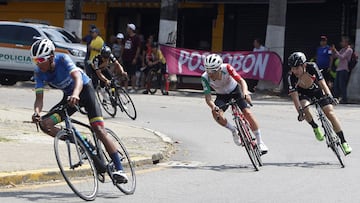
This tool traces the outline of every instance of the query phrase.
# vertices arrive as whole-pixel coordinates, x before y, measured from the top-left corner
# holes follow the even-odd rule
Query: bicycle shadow
[[[3,198],[7,198],[5,197],[11,198],[15,198],[20,200],[24,200],[30,202],[40,202],[38,201],[47,202],[69,202],[69,198],[79,198],[72,193],[59,192],[55,192],[27,191],[13,191],[5,192],[1,191],[0,193],[0,197]],[[79,199],[79,201],[70,201],[73,202],[83,202],[83,200]]]
[[[7,192],[1,191],[0,193],[0,197],[3,198],[15,198],[19,200],[23,200],[27,202],[56,202],[56,203],[60,202],[64,202],[68,203],[69,202],[73,203],[78,202],[85,202],[73,193],[69,191],[68,193],[62,192],[51,192],[45,191],[47,192],[37,191],[17,191],[16,190]],[[106,192],[102,191],[102,192],[99,191],[96,197],[96,199],[100,198],[105,199],[116,199],[126,195],[122,193]]]
[[[264,163],[264,166],[274,166],[279,167],[294,168],[298,168],[317,169],[342,169],[341,165],[339,163],[321,162],[311,162],[305,161],[303,162],[290,162],[268,163]]]
[[[223,164],[221,165],[200,165],[196,166],[186,165],[178,165],[168,166],[168,168],[175,169],[179,169],[198,170],[210,171],[221,172],[235,172],[239,173],[240,172],[242,173],[255,172],[255,170],[252,165],[245,165],[227,164]]]

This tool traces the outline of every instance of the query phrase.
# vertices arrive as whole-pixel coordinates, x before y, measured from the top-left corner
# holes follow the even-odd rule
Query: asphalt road
[[[109,183],[100,185],[100,189],[96,202],[237,202],[360,202],[359,188],[360,150],[360,139],[358,134],[360,119],[358,115],[359,109],[358,105],[337,106],[336,111],[343,125],[344,132],[353,148],[353,153],[345,159],[346,168],[340,168],[335,156],[326,146],[325,142],[321,143],[316,140],[308,124],[297,122],[297,116],[290,102],[286,101],[255,101],[253,110],[260,123],[264,140],[270,149],[269,153],[263,157],[264,167],[258,172],[254,171],[244,149],[234,145],[230,132],[218,126],[211,118],[209,109],[201,97],[132,95],[138,111],[138,118],[135,122],[130,120],[124,115],[119,115],[114,119],[163,132],[177,142],[176,147],[176,153],[169,161],[148,169],[138,171],[137,178],[138,187],[134,195],[128,196],[124,195]],[[22,187],[0,191],[0,202],[83,202],[63,183],[56,183]],[[1,97],[0,102],[5,104],[31,108],[33,104],[33,95],[29,89],[0,88]],[[53,90],[47,93],[46,99],[48,108],[62,96]]]

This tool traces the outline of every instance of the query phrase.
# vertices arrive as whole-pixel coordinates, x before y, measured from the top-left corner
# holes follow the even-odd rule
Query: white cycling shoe
[[[267,153],[269,150],[269,148],[262,142],[261,141],[258,145],[262,155]]]
[[[112,176],[113,178],[116,182],[117,183],[124,184],[128,182],[128,178],[124,171],[118,170],[120,171],[116,171],[112,172]]]
[[[240,138],[238,134],[238,130],[234,130],[232,133],[234,143],[238,146],[241,146],[241,142]]]

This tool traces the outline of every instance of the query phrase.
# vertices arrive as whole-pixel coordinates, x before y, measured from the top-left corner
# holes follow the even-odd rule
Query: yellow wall
[[[7,5],[0,5],[0,20],[13,21],[21,21],[25,19],[39,20],[40,21],[47,22],[51,25],[63,27],[64,23],[64,12],[65,2],[52,1],[44,2],[27,2],[29,1],[15,2],[9,1]],[[106,29],[105,31],[106,23],[105,24],[107,8],[106,3],[84,3],[83,8],[83,12],[92,13],[97,13],[97,19],[94,21],[83,20],[83,27],[82,32],[85,36],[88,32],[88,28],[90,24],[95,24],[100,30],[102,36],[106,36]]]
[[[218,14],[216,19],[213,23],[212,40],[212,51],[217,52],[222,51],[223,47],[223,39],[224,21],[224,4],[219,4],[218,7]]]

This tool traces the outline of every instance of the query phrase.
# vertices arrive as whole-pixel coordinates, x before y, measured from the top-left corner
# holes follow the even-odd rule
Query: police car
[[[86,45],[80,44],[75,36],[64,29],[59,27],[52,26],[41,24],[28,23],[5,21],[0,21],[0,85],[13,85],[18,81],[23,81],[30,80],[33,75],[34,67],[30,57],[30,49],[33,42],[39,39],[47,38],[53,41],[56,47],[56,52],[67,53],[78,66],[84,68],[84,60],[86,52]]]

